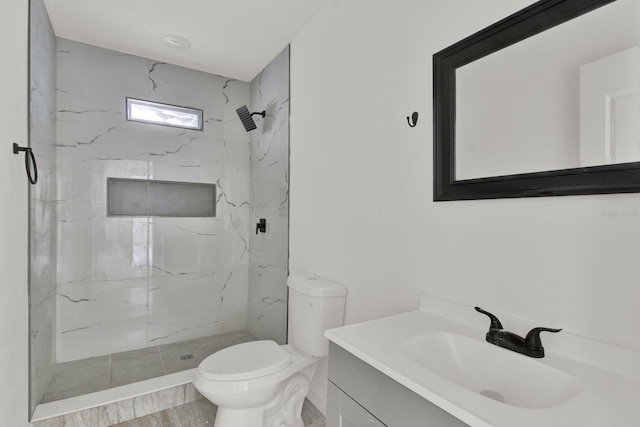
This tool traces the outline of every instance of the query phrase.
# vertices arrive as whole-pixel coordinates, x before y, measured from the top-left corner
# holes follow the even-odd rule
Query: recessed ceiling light
[[[172,48],[177,49],[185,50],[191,48],[191,43],[186,39],[182,37],[173,35],[166,35],[162,37],[162,41],[168,46]]]

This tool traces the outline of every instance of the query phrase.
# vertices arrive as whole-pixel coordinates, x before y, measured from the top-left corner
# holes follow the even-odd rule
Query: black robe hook
[[[418,112],[413,112],[411,116],[412,117],[407,116],[407,121],[410,127],[414,128],[417,124],[418,118]]]

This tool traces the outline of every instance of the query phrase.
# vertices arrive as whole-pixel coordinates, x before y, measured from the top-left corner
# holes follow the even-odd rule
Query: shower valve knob
[[[256,225],[256,234],[261,233],[266,233],[266,219],[263,218],[262,217]]]

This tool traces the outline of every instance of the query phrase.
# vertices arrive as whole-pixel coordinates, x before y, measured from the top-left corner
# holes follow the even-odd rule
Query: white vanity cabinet
[[[379,371],[334,343],[330,343],[329,358],[329,376],[326,427],[467,427],[469,426]]]

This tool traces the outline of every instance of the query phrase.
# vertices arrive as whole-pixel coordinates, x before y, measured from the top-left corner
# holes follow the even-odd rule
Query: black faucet
[[[504,331],[500,320],[494,315],[484,310],[479,307],[475,307],[475,310],[488,316],[491,321],[490,328],[486,335],[486,341],[490,343],[519,353],[530,357],[539,358],[543,358],[545,354],[540,338],[540,332],[552,332],[557,333],[563,329],[556,329],[539,327],[531,329],[525,338],[508,331]]]

